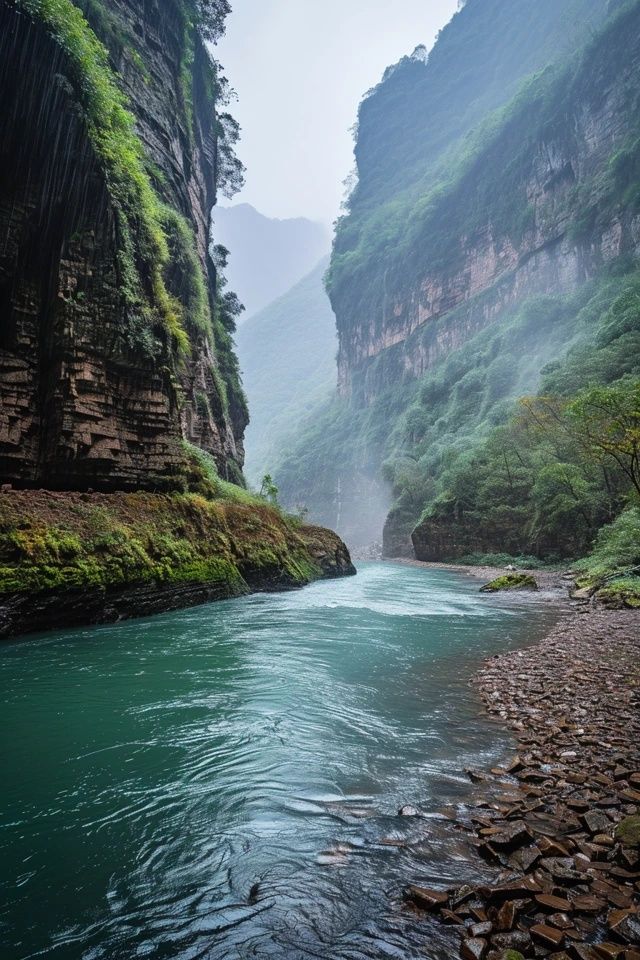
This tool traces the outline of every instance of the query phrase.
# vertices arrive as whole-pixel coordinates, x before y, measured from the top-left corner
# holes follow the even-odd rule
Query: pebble
[[[537,646],[488,659],[474,680],[488,711],[508,724],[519,742],[518,754],[490,771],[466,770],[469,777],[484,794],[460,825],[476,833],[478,853],[502,869],[493,883],[442,891],[410,886],[405,893],[414,904],[456,926],[463,934],[459,955],[465,960],[503,960],[510,950],[528,957],[548,957],[552,960],[640,960],[640,848],[635,839],[640,807],[640,611],[606,611],[589,607],[584,613],[566,618]]]

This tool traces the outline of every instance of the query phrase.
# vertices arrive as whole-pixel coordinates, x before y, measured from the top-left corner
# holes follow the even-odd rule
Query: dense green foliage
[[[330,392],[335,385],[335,353],[337,348],[334,317],[323,284],[323,276],[328,262],[324,258],[311,273],[280,298],[240,326],[237,336],[237,347],[251,410],[251,420],[246,436],[246,475],[254,483],[279,460],[281,450],[286,447],[289,434]]]
[[[599,529],[618,515],[624,506],[640,497],[640,276],[635,272],[625,279],[610,308],[597,318],[588,304],[581,319],[589,331],[563,360],[556,361],[544,371],[538,395],[521,401],[516,412],[504,425],[492,431],[485,442],[453,451],[449,465],[438,474],[433,494],[422,516],[427,529],[432,522],[466,526],[470,530],[490,529],[499,532],[502,550],[576,557],[588,552]]]
[[[600,530],[590,556],[575,565],[581,573],[579,584],[583,587],[595,588],[599,598],[612,605],[622,605],[640,607],[640,507],[632,506],[621,514],[615,521]]]

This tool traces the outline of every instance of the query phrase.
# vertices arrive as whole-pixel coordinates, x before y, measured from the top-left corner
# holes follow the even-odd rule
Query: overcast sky
[[[423,42],[430,49],[439,29],[452,17],[458,0],[232,0],[233,10],[216,54],[239,98],[231,107],[243,130],[238,153],[247,167],[247,185],[233,202],[247,201],[266,215],[276,217],[306,216],[329,223],[336,217],[343,194],[342,182],[353,167],[351,127],[355,121],[358,103],[365,91],[378,82],[385,68]]]

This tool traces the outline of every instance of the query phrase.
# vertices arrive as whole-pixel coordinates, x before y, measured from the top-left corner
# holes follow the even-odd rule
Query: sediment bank
[[[457,816],[455,827],[468,833],[480,856],[496,866],[494,882],[448,890],[429,890],[412,885],[406,889],[408,900],[440,921],[460,928],[462,960],[519,960],[523,957],[552,957],[556,960],[640,960],[640,610],[611,611],[586,603],[573,606],[541,643],[488,659],[472,680],[492,718],[512,729],[519,751],[500,767],[468,772],[478,791],[471,806]],[[543,585],[562,596],[560,574],[542,574]]]

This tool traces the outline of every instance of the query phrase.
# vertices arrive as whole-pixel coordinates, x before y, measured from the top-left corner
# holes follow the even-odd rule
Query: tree
[[[275,505],[278,503],[278,488],[270,474],[265,474],[262,480],[260,491],[260,496]]]
[[[240,137],[240,126],[230,113],[220,113],[217,119],[217,145],[216,184],[226,198],[230,199],[244,186],[244,166],[235,153],[235,147]]]
[[[625,378],[609,386],[599,386],[583,391],[566,407],[569,427],[592,456],[600,461],[613,460],[631,483],[636,493],[640,496],[640,381],[632,378]]]
[[[207,41],[215,43],[224,33],[226,16],[231,12],[230,0],[196,0],[196,9],[199,29],[203,38]]]

